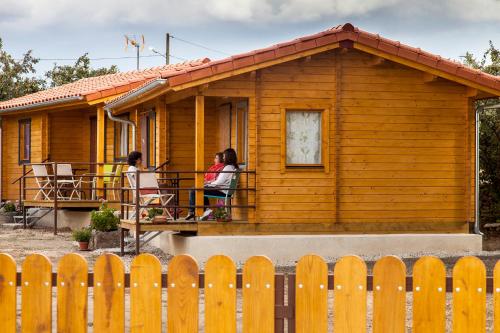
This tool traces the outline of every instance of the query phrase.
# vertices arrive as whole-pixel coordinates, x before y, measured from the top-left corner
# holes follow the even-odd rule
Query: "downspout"
[[[166,84],[168,80],[164,79],[156,79],[137,89],[121,97],[105,106],[104,109],[106,112],[109,119],[116,122],[125,123],[132,126],[132,150],[136,150],[136,124],[132,121],[119,118],[113,116],[112,111],[113,108],[124,104],[128,102],[138,98],[142,96],[146,93],[148,93]]]
[[[480,135],[480,118],[479,116],[482,111],[486,109],[500,109],[500,104],[485,107],[481,106],[476,109],[475,128],[476,133],[475,138],[475,214],[474,233],[479,235],[483,235],[480,229],[480,209],[479,193],[480,189],[479,182],[479,166],[480,162],[479,155],[480,151],[479,147]]]
[[[474,233],[479,235],[483,235],[480,229],[480,225],[479,221],[480,217],[480,204],[479,199],[480,201],[479,194],[480,189],[479,182],[479,167],[480,161],[479,157],[480,151],[479,145],[480,137],[480,118],[479,116],[481,111],[483,111],[483,107],[481,106],[476,109],[475,116],[475,210],[474,229]]]
[[[120,118],[113,116],[111,107],[104,107],[105,110],[109,119],[112,121],[123,123],[130,125],[132,128],[132,151],[135,151],[136,147],[136,125],[133,121]]]

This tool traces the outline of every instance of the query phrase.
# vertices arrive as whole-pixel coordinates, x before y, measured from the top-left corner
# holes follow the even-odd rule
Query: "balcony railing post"
[[[20,179],[19,186],[19,207],[22,211],[23,215],[23,229],[26,229],[27,225],[26,216],[26,212],[24,207],[25,193],[25,187],[26,189],[25,182],[26,168],[26,164],[23,163],[22,168],[22,178]]]
[[[57,167],[57,162],[53,162],[54,186],[54,235],[57,235],[58,223],[58,186]]]
[[[136,182],[135,191],[135,206],[136,204],[135,219],[136,224],[135,227],[135,245],[136,255],[139,255],[140,251],[140,197],[140,171],[136,169],[135,176],[135,184]]]

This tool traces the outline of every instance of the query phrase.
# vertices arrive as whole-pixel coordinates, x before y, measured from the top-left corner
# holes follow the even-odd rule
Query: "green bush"
[[[114,214],[116,210],[112,208],[108,208],[106,205],[102,205],[98,211],[91,211],[91,228],[100,231],[113,231],[118,229],[119,222],[119,218]]]
[[[89,242],[91,238],[92,234],[91,229],[89,228],[83,228],[80,230],[75,230],[73,233],[73,239],[78,242]]]
[[[10,202],[6,202],[3,207],[3,211],[6,212],[14,212],[16,211],[16,207],[14,203]]]

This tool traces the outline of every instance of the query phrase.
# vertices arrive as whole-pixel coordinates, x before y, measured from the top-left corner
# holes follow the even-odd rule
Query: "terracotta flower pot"
[[[88,251],[89,249],[89,242],[78,242],[80,251]]]

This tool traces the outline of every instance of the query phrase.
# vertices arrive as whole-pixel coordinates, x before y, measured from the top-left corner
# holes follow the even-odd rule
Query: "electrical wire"
[[[137,59],[137,57],[135,56],[124,56],[122,57],[107,57],[89,58],[90,61],[113,60],[130,59]],[[42,61],[75,61],[79,59],[80,58],[37,58],[37,60]],[[155,54],[153,55],[141,55],[140,58],[160,57],[164,57],[164,55],[159,55]],[[176,56],[171,54],[170,57],[180,60],[187,61],[188,59],[182,57]],[[14,59],[17,61],[22,61],[22,59]]]
[[[200,44],[183,39],[173,35],[170,35],[171,37],[185,43],[201,48],[214,52],[229,56],[230,54],[225,52],[208,47],[201,44]]]

